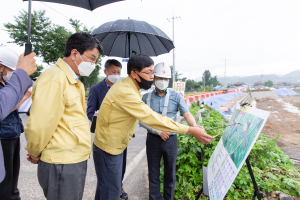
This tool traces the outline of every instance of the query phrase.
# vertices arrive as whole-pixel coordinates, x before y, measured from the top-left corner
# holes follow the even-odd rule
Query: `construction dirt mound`
[[[280,137],[277,143],[282,149],[282,150],[292,158],[296,160],[300,160],[300,96],[289,96],[281,98],[277,96],[275,96],[273,92],[260,92],[253,95],[257,102],[257,108],[271,112],[271,113],[261,133],[263,133],[272,137],[276,137],[279,133]]]

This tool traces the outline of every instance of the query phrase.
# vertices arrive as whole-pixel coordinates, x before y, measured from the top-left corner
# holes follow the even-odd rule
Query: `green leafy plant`
[[[260,190],[264,192],[281,191],[287,194],[299,197],[300,195],[300,174],[297,168],[289,157],[277,147],[276,143],[279,136],[273,139],[260,133],[260,135],[249,156],[249,158],[256,181]],[[202,165],[207,166],[209,159],[217,145],[221,137],[221,136],[216,137],[210,144],[204,145],[198,142],[196,139],[189,135],[178,135],[178,154],[176,167],[177,169],[176,176],[175,199],[186,200],[188,199],[195,200],[197,195],[202,187],[203,178],[202,175]],[[244,164],[227,194],[225,198],[228,199],[252,199],[254,191],[250,175],[245,163]],[[210,117],[203,117],[203,122],[201,125],[206,129],[214,128],[227,125],[227,123],[219,113],[212,108],[206,106],[206,110],[210,111]],[[200,108],[195,104],[190,107],[190,111],[194,117]],[[211,135],[215,135],[223,132],[225,129],[219,129],[206,132]],[[163,162],[161,162],[161,192],[163,192]],[[208,199],[208,197],[202,194],[200,199]]]

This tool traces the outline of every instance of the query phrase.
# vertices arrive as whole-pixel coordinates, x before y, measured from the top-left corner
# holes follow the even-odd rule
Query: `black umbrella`
[[[33,0],[34,1],[42,1],[47,2],[58,3],[63,4],[70,5],[87,9],[92,11],[95,9],[104,5],[120,1],[124,1],[122,0]],[[29,1],[28,8],[28,31],[27,42],[25,45],[25,55],[27,55],[32,52],[32,45],[30,40],[31,34],[31,4],[32,0],[24,0],[22,1]]]
[[[143,21],[139,21],[130,19],[124,20],[118,20],[111,22],[105,23],[94,30],[91,34],[96,36],[96,38],[100,41],[104,48],[104,54],[108,56],[113,56],[125,58],[131,57],[132,53],[138,54],[141,53],[150,56],[157,56],[161,54],[167,53],[174,48],[173,42],[171,40],[164,32],[155,26]]]

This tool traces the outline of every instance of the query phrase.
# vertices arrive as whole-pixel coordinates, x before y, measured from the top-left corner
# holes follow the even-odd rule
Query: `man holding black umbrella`
[[[153,83],[154,73],[154,61],[149,57],[138,53],[130,58],[127,65],[127,69],[128,77],[117,82],[108,92],[101,105],[97,119],[97,123],[94,138],[93,153],[98,159],[94,160],[98,183],[95,199],[99,200],[119,200],[120,188],[122,172],[123,152],[131,139],[135,130],[138,120],[153,128],[168,132],[193,135],[199,142],[206,144],[211,142],[214,139],[206,133],[203,127],[189,127],[175,122],[167,117],[163,117],[154,111],[141,100],[140,89],[149,89]]]
[[[25,57],[23,55],[19,56],[16,52],[9,48],[5,47],[0,47],[0,198],[4,200],[16,199],[20,199],[20,196],[18,188],[18,182],[20,167],[20,135],[23,131],[23,125],[17,110],[21,104],[31,96],[31,90],[26,90],[33,84],[29,76],[36,70],[36,66],[34,58],[35,52]],[[20,61],[25,60],[31,61],[26,63],[27,67],[20,70]]]

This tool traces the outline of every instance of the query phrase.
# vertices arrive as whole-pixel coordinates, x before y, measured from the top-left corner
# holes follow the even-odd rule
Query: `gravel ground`
[[[284,105],[284,103],[289,103],[296,107],[300,110],[300,96],[295,96],[279,97],[275,92],[271,91],[265,92],[255,92],[251,95],[256,99],[257,103],[257,108],[265,110],[271,112],[271,113],[261,133],[263,133],[272,137],[277,137],[275,136],[280,135],[278,140],[277,145],[282,148],[283,151],[292,158],[300,160],[300,125],[299,127],[300,116],[299,114],[288,111]]]
[[[270,98],[275,99],[279,98],[279,97],[276,92],[272,91],[264,91],[260,92],[251,92],[252,97],[254,97],[257,101],[257,99]]]

